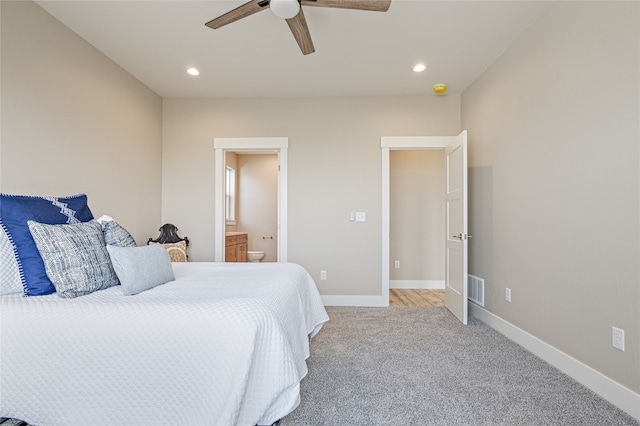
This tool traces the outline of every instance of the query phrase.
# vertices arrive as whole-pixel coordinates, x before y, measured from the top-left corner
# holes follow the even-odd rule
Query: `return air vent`
[[[468,275],[468,299],[473,302],[481,306],[484,306],[484,279],[472,275]]]

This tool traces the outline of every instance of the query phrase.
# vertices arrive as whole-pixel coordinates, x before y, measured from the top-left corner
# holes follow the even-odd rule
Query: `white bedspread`
[[[133,296],[123,296],[120,285],[75,299],[64,299],[55,295],[32,297],[1,296],[0,327],[0,416],[21,419],[36,425],[154,425],[171,424],[194,425],[242,425],[271,424],[292,411],[299,404],[299,384],[307,372],[306,359],[309,355],[309,336],[316,334],[328,318],[313,280],[303,268],[295,264],[263,263],[173,263],[176,280]]]

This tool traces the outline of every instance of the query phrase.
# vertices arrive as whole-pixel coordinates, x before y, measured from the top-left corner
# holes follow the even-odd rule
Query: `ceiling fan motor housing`
[[[275,15],[281,18],[286,19],[290,19],[295,17],[299,13],[300,9],[300,3],[296,0],[271,0],[269,4],[272,11]]]

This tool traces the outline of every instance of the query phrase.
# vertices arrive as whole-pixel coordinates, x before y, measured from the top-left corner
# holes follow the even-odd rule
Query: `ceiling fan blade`
[[[299,12],[294,18],[286,20],[288,25],[302,52],[305,55],[315,52],[315,50],[308,27],[306,21],[302,8]]]
[[[262,10],[269,9],[269,0],[253,0],[240,6],[204,24],[209,28],[216,29],[228,24],[249,16]]]
[[[359,10],[363,10],[385,12],[389,9],[392,0],[301,0],[301,6],[310,6],[323,7],[338,8]]]

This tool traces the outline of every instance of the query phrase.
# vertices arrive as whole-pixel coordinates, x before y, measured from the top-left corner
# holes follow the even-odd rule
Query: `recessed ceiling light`
[[[189,68],[188,70],[187,68],[187,73],[193,76],[197,76],[201,73],[195,68]]]
[[[414,72],[423,72],[426,68],[427,67],[423,64],[417,64],[413,69]]]

